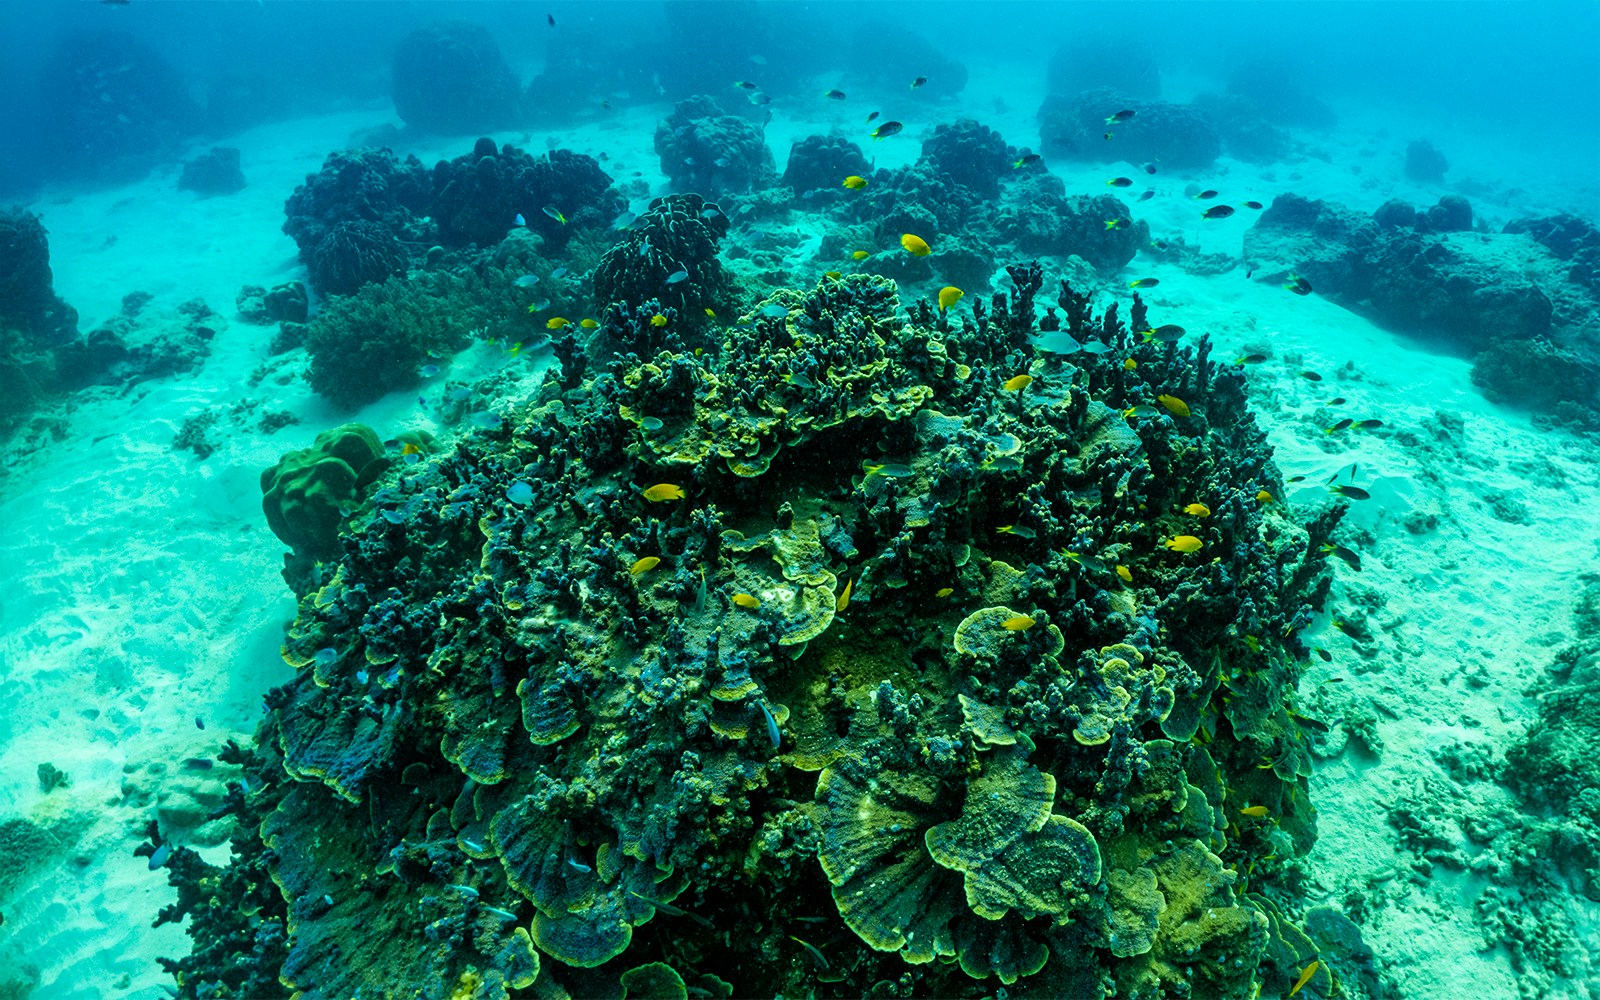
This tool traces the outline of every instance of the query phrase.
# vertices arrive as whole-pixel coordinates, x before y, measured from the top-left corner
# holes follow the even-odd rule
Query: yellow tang
[[[589,318],[585,318],[580,321],[580,326],[585,329],[592,330],[597,328],[600,324],[595,319]]]
[[[1010,631],[1023,631],[1031,627],[1035,624],[1035,620],[1031,617],[1026,615],[1019,615],[1007,619],[1001,623],[1001,627]]]
[[[934,596],[941,599],[949,597],[954,593],[953,588],[949,587],[945,587],[939,589]]]
[[[837,280],[842,277],[842,272],[836,271],[828,271],[824,273],[824,277]]]
[[[1267,816],[1269,809],[1264,805],[1253,805],[1255,806],[1246,807],[1239,810],[1242,815],[1258,818]]]
[[[1269,503],[1273,502],[1275,498],[1269,491],[1262,489],[1256,495],[1256,499],[1262,503]]]
[[[636,576],[647,572],[655,568],[661,561],[659,557],[649,556],[640,559],[633,563],[629,570],[631,575]]]
[[[943,310],[947,309],[958,301],[964,296],[964,292],[960,289],[954,286],[946,286],[939,291],[938,296],[939,309]]]
[[[713,309],[709,307],[704,308],[704,312],[707,317],[715,319],[716,315]]]
[[[658,313],[653,315],[650,320],[651,327],[664,327],[668,321],[664,315]]]
[[[680,500],[685,498],[685,492],[681,487],[673,484],[662,483],[649,487],[643,491],[644,498],[653,502],[658,502],[668,500]]]
[[[752,595],[745,593],[738,593],[733,595],[731,599],[734,604],[745,609],[752,610],[760,608],[762,603],[759,599]]]
[[[1128,358],[1123,362],[1123,366],[1126,370],[1131,371],[1135,370],[1137,367],[1137,362],[1132,358]]]
[[[1124,565],[1119,564],[1115,567],[1117,576],[1125,582],[1132,583],[1132,574],[1130,569]]]
[[[906,251],[917,257],[925,257],[931,253],[931,248],[927,242],[917,235],[906,233],[901,236],[901,245]]]
[[[870,252],[863,250],[856,250],[851,255],[854,260],[863,260],[870,256]]]
[[[1202,549],[1203,543],[1198,537],[1190,535],[1180,535],[1163,541],[1164,545],[1171,550],[1186,553],[1192,553]]]
[[[1012,377],[1003,384],[1003,389],[1007,391],[1020,391],[1026,388],[1031,384],[1033,380],[1032,376],[1022,374]]]
[[[557,316],[549,319],[546,324],[547,328],[552,330],[561,329],[567,326],[571,325],[571,321],[565,318]]]
[[[1190,414],[1190,409],[1184,401],[1172,395],[1164,394],[1157,396],[1157,401],[1176,416],[1187,418]]]
[[[836,600],[836,612],[842,612],[848,607],[853,587],[853,580],[847,580],[846,584]]]
[[[1188,505],[1184,507],[1184,512],[1188,514],[1204,518],[1210,516],[1211,510],[1205,504],[1196,502]]]
[[[863,189],[868,185],[868,181],[864,178],[857,175],[851,175],[846,177],[842,183],[842,187],[852,190],[859,190]]]

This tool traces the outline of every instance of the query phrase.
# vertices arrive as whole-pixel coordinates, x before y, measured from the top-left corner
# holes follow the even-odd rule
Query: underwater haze
[[[0,553],[0,998],[82,998],[1278,998],[1600,1000],[1600,62],[1596,3],[355,3],[87,0],[0,5]]]

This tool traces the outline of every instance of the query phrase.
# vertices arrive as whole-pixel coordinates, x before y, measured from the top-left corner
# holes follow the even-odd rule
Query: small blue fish
[[[407,519],[407,515],[403,510],[393,509],[386,509],[381,511],[381,516],[390,523],[398,525],[404,523]]]
[[[578,871],[586,874],[593,871],[592,867],[577,860],[569,855],[566,863]]]
[[[649,237],[646,237],[641,245],[638,256],[643,257],[647,256],[650,250],[650,241]]]
[[[673,129],[673,135],[677,138],[681,138],[690,131],[692,126],[688,125],[682,125]]]
[[[646,416],[640,420],[640,427],[647,432],[652,432],[660,429],[664,426],[663,421],[655,417]]]
[[[686,280],[689,276],[687,270],[681,269],[668,276],[665,280],[665,284],[675,284]]]
[[[196,728],[203,731],[206,727],[203,718],[197,715],[194,720]]]
[[[728,167],[731,163],[730,159],[726,157],[719,157],[714,161],[714,165],[720,168]]]
[[[517,278],[514,283],[517,287],[526,288],[530,288],[536,285],[540,280],[538,276],[530,273],[531,274],[525,274]]]
[[[467,400],[471,394],[471,390],[464,386],[457,386],[450,389],[446,394],[446,398],[453,402],[459,402]]]
[[[441,370],[438,365],[429,363],[423,365],[418,368],[418,374],[423,378],[430,378],[438,375]]]
[[[761,309],[761,315],[770,318],[784,317],[788,315],[788,311],[787,307],[777,304],[769,304]]]
[[[531,503],[534,497],[533,487],[525,481],[516,481],[506,489],[506,498],[511,502],[518,505],[527,505]]]
[[[148,869],[154,871],[163,866],[170,856],[172,852],[170,844],[164,843],[157,847],[153,854],[149,857]]]
[[[514,223],[516,227],[526,227],[526,219],[521,213],[517,213],[514,218]]]
[[[723,214],[714,206],[710,206],[702,210],[701,215],[705,218],[715,218]]]
[[[328,666],[337,661],[339,655],[337,649],[330,647],[323,647],[315,652],[313,659],[318,666]]]
[[[685,165],[692,166],[697,165],[697,161],[692,157],[685,157],[683,161]]]
[[[364,685],[368,683],[370,676],[367,670],[357,670],[355,676],[358,683]]]
[[[477,899],[480,895],[479,891],[474,887],[462,884],[447,884],[447,888],[458,892],[468,899]]]
[[[549,298],[543,298],[530,306],[530,312],[538,312],[549,308],[551,301]]]
[[[563,214],[553,206],[544,206],[541,211],[548,217],[564,225],[567,221]]]
[[[613,228],[619,230],[627,229],[637,218],[637,214],[630,211],[622,213],[613,224]]]
[[[765,721],[768,738],[775,750],[781,745],[781,734],[776,720],[766,702],[762,701],[757,704]]]
[[[468,419],[469,423],[484,429],[497,429],[502,425],[503,421],[499,414],[491,411],[486,411],[472,414]]]

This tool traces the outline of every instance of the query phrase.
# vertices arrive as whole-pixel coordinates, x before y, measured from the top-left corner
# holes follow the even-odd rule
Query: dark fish
[[[1267,361],[1267,355],[1257,353],[1253,354],[1245,355],[1235,359],[1234,363],[1240,365],[1246,365],[1257,364]]]
[[[1331,662],[1332,656],[1329,651],[1318,646],[1315,651],[1325,662]],[[1331,678],[1327,683],[1343,682],[1344,678]]]
[[[1311,294],[1313,290],[1312,286],[1307,280],[1302,277],[1296,275],[1291,277],[1291,281],[1285,283],[1283,287],[1298,295],[1304,296]]]
[[[1257,201],[1248,201],[1243,202],[1244,206],[1253,210],[1260,210],[1264,207],[1263,204]]]
[[[1042,156],[1040,154],[1026,153],[1013,162],[1013,168],[1019,168],[1030,165],[1041,160]]]
[[[920,88],[928,82],[928,78],[924,76],[919,76],[911,83],[910,88],[915,89]]]
[[[866,122],[870,123],[878,118],[881,112],[875,111],[869,114],[866,119]]]
[[[1301,377],[1313,382],[1318,382],[1322,381],[1322,376],[1314,371],[1304,370],[1299,373]]]
[[[874,139],[880,139],[898,134],[903,131],[904,125],[898,121],[886,121],[875,129],[871,134]]]
[[[1142,202],[1151,198],[1156,194],[1153,190],[1146,190],[1141,194],[1137,200]]]
[[[1339,484],[1329,485],[1329,491],[1352,500],[1365,500],[1370,499],[1370,493],[1363,489],[1351,485]]]
[[[1352,419],[1348,418],[1344,418],[1327,428],[1325,428],[1325,434],[1331,434],[1348,429],[1353,423]]]
[[[554,18],[552,14],[547,13],[547,23],[549,27],[554,28],[556,23]]]
[[[1156,167],[1153,163],[1144,165],[1143,169],[1147,174],[1154,175],[1157,171]]]
[[[1103,139],[1110,141],[1113,137],[1113,132],[1109,131],[1104,132]]]
[[[1345,397],[1339,396],[1327,401],[1324,405],[1331,406],[1343,405],[1346,401]]]
[[[194,722],[197,729],[201,730],[205,730],[205,724],[203,718],[199,716],[195,716]]]
[[[1198,200],[1208,200],[1217,196],[1219,192],[1213,189],[1208,189],[1192,196],[1193,199]]]
[[[1130,178],[1124,177],[1117,177],[1106,181],[1107,186],[1113,186],[1121,188],[1130,186],[1134,183]]]
[[[1185,335],[1186,331],[1182,326],[1174,324],[1168,324],[1141,332],[1145,342],[1175,343]]]
[[[842,91],[835,89],[833,89],[828,91],[824,94],[825,98],[832,100],[845,100],[847,95]]]
[[[1361,571],[1361,563],[1359,555],[1347,547],[1331,543],[1324,543],[1320,549],[1323,553],[1332,555],[1344,561],[1356,571]]]
[[[1105,119],[1105,123],[1110,125],[1123,123],[1135,116],[1135,111],[1131,110],[1122,110],[1113,114]]]
[[[1384,422],[1380,419],[1366,419],[1355,422],[1353,426],[1359,429],[1376,429],[1384,426]]]
[[[748,99],[752,104],[764,106],[771,103],[770,96],[760,92],[756,92],[749,95]]]
[[[735,81],[733,85],[738,88],[748,90],[756,90],[757,86],[754,82],[742,81]]]
[[[1219,219],[1226,218],[1234,214],[1235,210],[1231,207],[1226,205],[1219,205],[1206,210],[1202,215],[1202,219]]]

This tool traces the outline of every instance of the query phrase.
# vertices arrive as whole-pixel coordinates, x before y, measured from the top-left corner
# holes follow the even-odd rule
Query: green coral
[[[359,497],[359,489],[368,475],[368,471],[386,452],[376,433],[364,425],[351,423],[320,433],[310,448],[287,453],[260,475],[264,515],[273,533],[302,557],[324,562],[337,556],[339,531],[347,516],[347,507]]]

